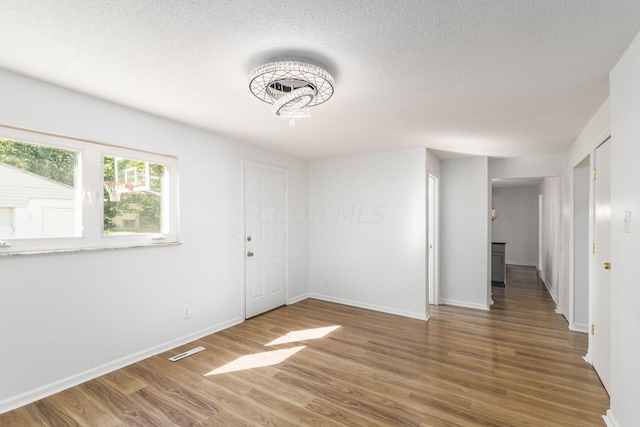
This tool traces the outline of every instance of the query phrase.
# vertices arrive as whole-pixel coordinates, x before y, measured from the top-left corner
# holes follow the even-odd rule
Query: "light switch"
[[[626,233],[630,233],[631,219],[631,211],[626,211],[624,212],[623,223],[623,231]]]

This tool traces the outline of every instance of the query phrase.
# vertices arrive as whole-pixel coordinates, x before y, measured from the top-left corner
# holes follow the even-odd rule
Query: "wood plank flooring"
[[[563,318],[554,313],[554,304],[533,268],[509,266],[507,287],[493,288],[495,304],[490,312],[444,306],[432,307],[430,322],[426,322],[310,299],[261,315],[242,324],[88,382],[0,416],[0,426],[308,426],[604,426],[601,416],[608,409],[609,399],[592,368],[581,359],[587,348],[587,335],[569,331]],[[207,349],[173,364],[166,358],[200,345]],[[291,342],[267,344],[286,335]],[[313,333],[328,332],[324,337],[312,337]]]

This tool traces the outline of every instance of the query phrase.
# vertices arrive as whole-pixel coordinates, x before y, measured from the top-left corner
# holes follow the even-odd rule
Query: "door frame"
[[[596,268],[597,268],[594,254],[591,251],[589,259],[589,270],[588,274],[589,292],[589,330],[595,320],[595,316]],[[592,246],[595,242],[596,215],[595,186],[595,181],[591,175],[589,193],[589,242]],[[590,174],[592,174],[596,167],[596,149],[611,139],[610,131],[596,146],[591,149],[589,162]],[[588,346],[587,353],[584,357],[584,360],[593,365],[593,336],[590,330],[588,332]]]
[[[285,267],[285,275],[284,279],[285,285],[285,305],[290,305],[289,296],[289,207],[288,190],[289,186],[288,175],[288,170],[282,167],[245,159],[241,163],[241,187],[240,191],[241,213],[241,253],[243,270],[242,275],[243,280],[242,295],[242,311],[244,320],[246,320],[247,278],[247,268],[246,264],[247,260],[246,251],[247,253],[246,240],[246,208],[245,204],[246,196],[245,192],[246,186],[245,180],[246,178],[246,172],[248,168],[254,168],[280,172],[284,173],[284,207],[285,253],[284,257]]]
[[[542,273],[543,260],[544,246],[543,248],[544,232],[544,196],[540,190],[538,197],[538,253],[537,270]]]
[[[586,329],[575,323],[575,314],[576,308],[575,304],[576,296],[576,259],[579,248],[577,248],[576,241],[577,237],[576,232],[576,171],[580,169],[587,169],[587,174],[591,176],[592,167],[591,162],[592,157],[590,153],[572,167],[570,173],[571,184],[569,202],[570,200],[569,245],[569,257],[568,261],[569,273],[569,329],[580,332],[589,333],[589,317],[587,320]],[[589,178],[587,188],[587,201],[586,206],[587,216],[587,244],[592,240],[590,225],[591,225],[591,187],[593,180]],[[587,270],[587,291],[589,299],[587,308],[589,316],[591,300],[589,280],[590,259],[587,259],[586,272]],[[579,166],[587,160],[588,165]]]
[[[429,173],[427,179],[428,202],[427,223],[427,245],[431,245],[429,241],[433,241],[433,248],[427,248],[427,264],[428,268],[427,275],[427,307],[429,304],[440,305],[439,284],[439,227],[439,178],[435,175]],[[432,179],[434,184],[434,190],[431,195],[431,183]],[[430,213],[433,212],[433,219]],[[433,236],[430,235],[433,230]],[[431,256],[433,250],[433,258]],[[432,258],[434,263],[431,263]],[[433,302],[431,297],[433,295]]]

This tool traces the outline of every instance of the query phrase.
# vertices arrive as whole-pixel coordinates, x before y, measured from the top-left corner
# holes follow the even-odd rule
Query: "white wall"
[[[427,195],[426,152],[423,148],[400,151],[318,160],[309,162],[309,203],[310,215],[309,282],[312,297],[423,319],[428,316],[426,268],[426,199]]]
[[[440,257],[440,294],[442,303],[482,309],[488,309],[490,302],[488,298],[489,280],[489,220],[490,208],[489,204],[488,157],[476,157],[441,161]]]
[[[640,394],[640,293],[639,279],[640,275],[640,171],[639,165],[640,153],[640,70],[640,37],[638,35],[611,74],[612,185],[612,212],[611,297],[612,314],[611,325],[611,418],[615,420],[618,427],[630,427],[638,425],[640,418],[640,406],[637,401]],[[623,214],[626,210],[632,212],[630,233],[623,232]]]
[[[565,153],[564,164],[565,171],[569,171],[577,165],[610,135],[611,129],[611,108],[609,98],[601,105],[573,143]]]
[[[561,174],[563,167],[564,157],[564,153],[556,153],[547,155],[522,157],[499,159],[491,159],[489,162],[489,179],[495,179],[537,178],[552,176],[557,176]]]
[[[542,254],[540,269],[540,274],[556,304],[559,303],[559,272],[561,256],[561,233],[562,229],[561,222],[561,181],[559,177],[546,177],[540,186],[540,190],[543,197],[543,211],[542,240],[540,243]]]
[[[0,371],[0,413],[19,405],[243,320],[244,312],[244,265],[241,200],[241,161],[246,159],[284,167],[289,171],[289,202],[292,209],[307,205],[307,162],[281,155],[95,99],[0,70],[0,124],[54,133],[177,156],[179,164],[180,232],[181,246],[0,258],[0,335],[2,341]],[[308,230],[306,221],[294,221],[289,227],[289,299],[306,296],[308,289]],[[183,320],[182,310],[188,304],[192,309],[192,319]]]
[[[435,176],[440,178],[440,160],[434,153],[427,149],[426,152],[426,157],[427,173]]]
[[[517,187],[493,187],[492,192],[492,205],[496,210],[498,215],[496,220],[492,222],[492,241],[507,242],[506,249],[506,264],[537,266],[538,256],[538,186],[519,186]]]
[[[579,164],[573,171],[573,268],[574,296],[573,319],[570,319],[570,327],[575,330],[588,331],[589,317],[589,256],[590,252],[589,235],[589,206],[590,180],[589,157],[584,162]]]

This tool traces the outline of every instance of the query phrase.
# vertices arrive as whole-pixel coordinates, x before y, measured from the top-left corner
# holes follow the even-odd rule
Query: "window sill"
[[[183,244],[180,242],[157,242],[159,243],[141,244],[136,244],[108,247],[109,246],[101,247],[73,248],[46,250],[41,250],[21,251],[2,253],[0,250],[0,257],[26,256],[37,255],[72,253],[95,252],[142,248],[162,247],[171,246],[179,246]]]

